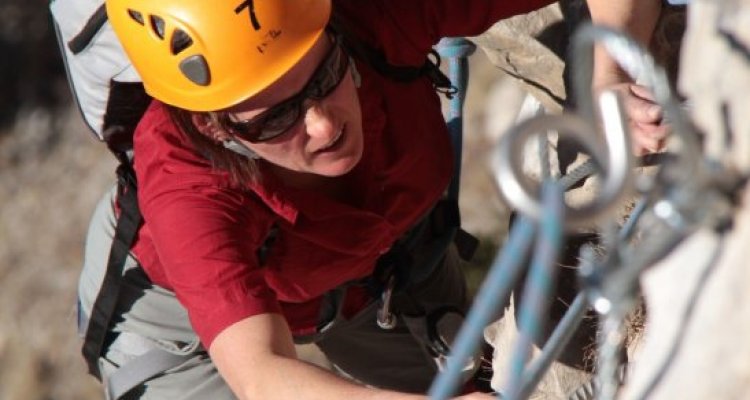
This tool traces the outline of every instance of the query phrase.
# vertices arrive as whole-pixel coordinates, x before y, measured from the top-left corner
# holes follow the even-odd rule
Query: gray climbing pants
[[[190,325],[185,308],[179,303],[172,292],[150,283],[138,265],[138,261],[131,253],[126,262],[124,274],[128,279],[123,280],[110,336],[113,340],[99,361],[107,398],[171,399],[234,399],[235,397],[222,379]],[[375,323],[379,301],[375,301],[352,318],[346,319],[339,314],[327,330],[305,340],[310,341],[320,349],[334,370],[361,383],[377,387],[416,393],[425,392],[438,371],[438,363],[414,330],[414,319],[407,321],[400,315],[393,330],[384,330]],[[114,189],[105,195],[96,208],[88,232],[83,270],[79,282],[79,311],[83,328],[101,286],[115,227]],[[427,311],[449,305],[464,310],[466,301],[465,281],[456,250],[452,245],[439,266],[427,280],[409,290],[410,295]],[[179,363],[128,389],[126,395],[121,389],[123,378],[116,372],[154,349],[182,357]],[[448,330],[457,330],[461,321],[456,321]],[[474,373],[472,368],[465,371],[467,379]]]

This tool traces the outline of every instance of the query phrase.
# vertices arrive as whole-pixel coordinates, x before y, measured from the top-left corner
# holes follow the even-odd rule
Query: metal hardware
[[[376,320],[377,324],[381,329],[388,330],[394,329],[397,324],[397,319],[391,310],[391,302],[395,284],[395,276],[390,276],[386,287],[381,296],[381,305],[378,310]]]

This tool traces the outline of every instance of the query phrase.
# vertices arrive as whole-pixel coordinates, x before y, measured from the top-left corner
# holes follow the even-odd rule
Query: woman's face
[[[302,102],[301,113],[294,124],[282,134],[269,140],[260,142],[251,142],[238,135],[234,137],[264,160],[289,171],[331,177],[340,176],[350,171],[360,160],[363,150],[363,137],[360,106],[354,81],[349,66],[341,81],[327,96],[315,100],[307,98]],[[322,35],[310,51],[288,72],[276,82],[257,95],[229,109],[230,118],[235,121],[251,120],[270,108],[298,94],[303,90],[324,61],[329,60],[335,45],[327,35]]]

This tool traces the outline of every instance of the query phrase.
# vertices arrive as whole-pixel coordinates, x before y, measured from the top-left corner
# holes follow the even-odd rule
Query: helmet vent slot
[[[165,24],[163,19],[157,16],[156,16],[151,15],[150,18],[151,27],[153,31],[160,39],[164,39],[165,35]]]
[[[210,82],[210,74],[207,62],[202,55],[192,55],[180,62],[179,67],[184,76],[194,83],[200,86],[208,86]]]
[[[127,12],[131,19],[132,19],[141,25],[145,25],[144,19],[141,13],[137,11],[128,8]]]
[[[176,29],[173,34],[171,38],[171,51],[173,55],[176,55],[183,51],[192,45],[193,42],[191,37],[186,33],[180,29]]]

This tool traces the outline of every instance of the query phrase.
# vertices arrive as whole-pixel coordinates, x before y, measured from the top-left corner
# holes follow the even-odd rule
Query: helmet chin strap
[[[228,138],[222,142],[223,146],[228,149],[234,152],[244,156],[251,160],[256,160],[261,158],[254,152],[245,145],[238,141],[233,138]]]

